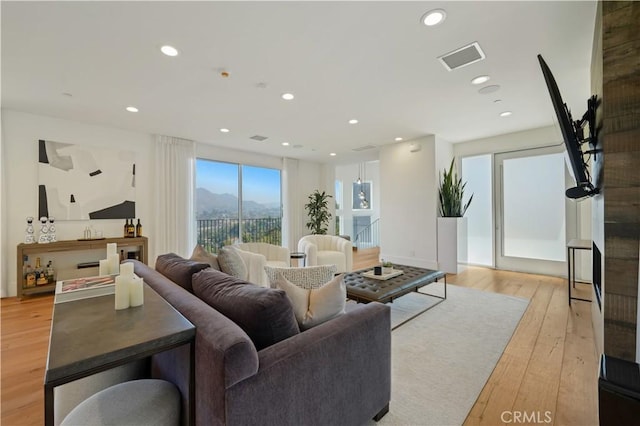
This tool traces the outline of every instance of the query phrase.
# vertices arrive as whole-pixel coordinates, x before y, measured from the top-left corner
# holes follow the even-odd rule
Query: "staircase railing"
[[[376,220],[358,232],[355,236],[353,245],[357,248],[371,248],[380,246],[379,229],[379,219]]]

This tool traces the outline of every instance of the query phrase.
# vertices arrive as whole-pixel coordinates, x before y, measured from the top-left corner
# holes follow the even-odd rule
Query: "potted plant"
[[[464,190],[466,186],[466,182],[462,184],[462,179],[458,177],[454,169],[454,163],[455,159],[452,159],[449,170],[444,169],[443,173],[440,177],[439,195],[440,217],[463,217],[473,198],[473,193],[465,205],[463,205],[463,200]]]
[[[439,212],[437,232],[438,252],[438,269],[448,273],[459,273],[458,264],[467,262],[467,222],[464,216],[473,198],[473,193],[466,203],[462,202],[466,185],[454,170],[455,160],[453,158],[448,169],[444,169],[441,175],[438,189],[439,197]]]
[[[382,275],[394,273],[393,272],[393,263],[388,261],[384,261],[383,259],[382,266]]]
[[[328,199],[333,197],[324,191],[320,193],[318,189],[308,196],[309,202],[305,206],[309,219],[306,225],[312,234],[326,234],[331,216],[332,216],[328,209]]]

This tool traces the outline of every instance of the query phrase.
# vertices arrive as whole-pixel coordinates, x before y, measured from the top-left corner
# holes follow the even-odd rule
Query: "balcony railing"
[[[247,242],[264,242],[276,245],[281,245],[282,239],[281,222],[281,218],[260,218],[256,219],[201,219],[196,221],[197,235],[197,242],[209,252],[217,253],[220,248],[238,241]],[[242,237],[240,240],[240,232],[242,232]]]
[[[377,219],[357,233],[354,239],[353,243],[354,247],[363,249],[368,248],[378,247],[380,245],[379,228],[379,219]]]

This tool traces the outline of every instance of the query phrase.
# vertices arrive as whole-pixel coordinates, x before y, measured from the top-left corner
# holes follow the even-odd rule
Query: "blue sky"
[[[243,199],[265,204],[270,203],[280,203],[280,170],[264,168],[242,165],[243,185]],[[197,159],[196,164],[196,187],[204,188],[213,193],[221,194],[226,193],[238,196],[238,165],[236,164],[211,161],[209,160]]]

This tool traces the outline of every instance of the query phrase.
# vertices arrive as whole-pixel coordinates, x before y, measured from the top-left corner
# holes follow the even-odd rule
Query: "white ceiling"
[[[354,162],[376,156],[375,150],[358,153],[351,150],[363,146],[393,144],[395,136],[408,140],[431,134],[453,143],[554,124],[555,117],[536,57],[541,52],[554,74],[566,103],[580,116],[586,108],[596,3],[571,1],[501,2],[60,2],[2,2],[2,107],[17,110],[148,133],[177,136],[225,147],[330,163]],[[438,62],[437,57],[477,40],[486,54],[486,60],[449,72]],[[440,7],[447,11],[447,21],[435,27],[425,27],[419,20],[426,11]],[[484,73],[492,77],[485,85],[500,84],[500,91],[482,96],[469,80]],[[174,59],[163,55],[158,48],[166,43],[175,46],[182,53]],[[280,96],[287,91],[296,95],[293,101],[283,101]],[[255,134],[269,137],[264,143],[248,139]],[[124,111],[129,104],[140,108],[138,114]],[[500,118],[500,111],[514,111],[511,117]],[[358,125],[347,124],[352,117],[360,120]],[[303,147],[282,147],[284,141]],[[229,71],[229,78],[221,77],[220,70]],[[225,134],[218,132],[223,127],[232,130]]]

